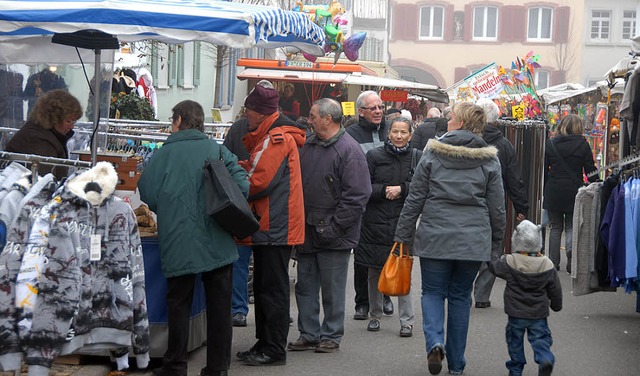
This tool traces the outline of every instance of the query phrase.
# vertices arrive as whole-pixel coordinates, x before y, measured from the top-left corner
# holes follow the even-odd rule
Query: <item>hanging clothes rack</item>
[[[88,162],[51,157],[28,154],[17,153],[1,151],[0,154],[0,159],[3,160],[31,163],[32,180],[33,184],[37,181],[39,164],[44,164],[58,166],[68,166],[80,168],[90,168],[92,163]]]

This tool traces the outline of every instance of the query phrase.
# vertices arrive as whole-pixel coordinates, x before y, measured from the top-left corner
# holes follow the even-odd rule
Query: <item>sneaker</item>
[[[444,357],[442,348],[436,345],[429,353],[427,357],[428,363],[428,367],[429,371],[432,375],[436,375],[440,373],[442,369],[442,361]]]
[[[550,376],[552,372],[553,366],[554,365],[547,363],[545,363],[540,365],[538,375],[541,376]]]
[[[367,331],[376,332],[380,330],[380,320],[375,318],[373,319],[371,319],[367,327]]]
[[[319,343],[317,342],[310,341],[302,337],[299,337],[296,341],[292,342],[289,342],[287,348],[290,351],[298,351],[315,350]]]
[[[412,337],[412,326],[410,325],[402,325],[399,333],[400,337]]]
[[[234,313],[232,317],[232,325],[235,327],[246,327],[247,325],[246,315],[245,315],[241,313]]]
[[[331,353],[339,351],[339,344],[330,340],[321,340],[319,344],[316,346],[315,351],[317,353]]]

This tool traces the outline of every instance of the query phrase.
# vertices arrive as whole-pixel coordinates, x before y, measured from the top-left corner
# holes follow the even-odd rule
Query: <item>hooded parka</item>
[[[410,191],[402,211],[395,234],[395,240],[404,243],[413,243],[413,255],[426,258],[475,261],[489,261],[492,252],[501,254],[503,237],[505,229],[505,212],[504,193],[496,147],[489,146],[478,136],[466,130],[455,130],[445,134],[440,140],[433,139],[429,140],[424,154],[417,167],[410,186]],[[415,225],[420,215],[422,215],[417,230]]]
[[[215,220],[206,213],[205,202],[203,168],[205,160],[209,158],[217,158],[221,154],[227,169],[244,194],[248,193],[249,185],[246,172],[237,163],[237,158],[225,147],[210,139],[201,131],[194,129],[187,129],[171,134],[162,147],[156,151],[139,179],[138,186],[141,198],[158,217],[158,233],[161,256],[162,270],[166,278],[209,271],[231,264],[238,256],[234,239],[230,234],[221,228]]]

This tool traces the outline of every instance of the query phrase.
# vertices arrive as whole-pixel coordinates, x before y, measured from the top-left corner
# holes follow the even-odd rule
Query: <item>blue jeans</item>
[[[506,341],[508,346],[508,350],[511,360],[506,362],[506,367],[508,368],[510,376],[521,376],[526,362],[524,347],[524,335],[526,330],[528,340],[534,353],[534,361],[540,366],[549,364],[553,366],[556,359],[550,349],[553,341],[550,330],[547,323],[547,319],[522,319],[509,316],[506,328]]]
[[[248,313],[248,277],[250,260],[252,252],[252,248],[248,246],[237,245],[237,250],[240,257],[233,264],[233,279],[232,302],[232,314],[240,313],[246,316]]]
[[[464,356],[468,332],[472,289],[474,280],[481,265],[480,261],[447,260],[420,258],[422,282],[422,296],[421,300],[423,315],[423,330],[425,334],[427,354],[436,346],[443,347],[446,357],[450,373],[459,374],[464,370],[466,363]],[[448,302],[447,309],[448,313],[447,324],[446,343],[444,329],[445,298]]]

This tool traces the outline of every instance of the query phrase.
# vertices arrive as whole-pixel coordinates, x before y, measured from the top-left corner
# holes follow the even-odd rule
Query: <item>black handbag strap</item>
[[[552,141],[549,141],[548,143],[550,151],[556,156],[560,164],[565,171],[569,177],[571,177],[574,182],[581,186],[585,183],[581,180],[575,178],[566,162],[563,157],[562,157]]]
[[[417,157],[418,151],[418,149],[414,148],[412,150],[411,167],[410,172],[410,176],[413,176],[416,167],[418,163],[419,162]]]

